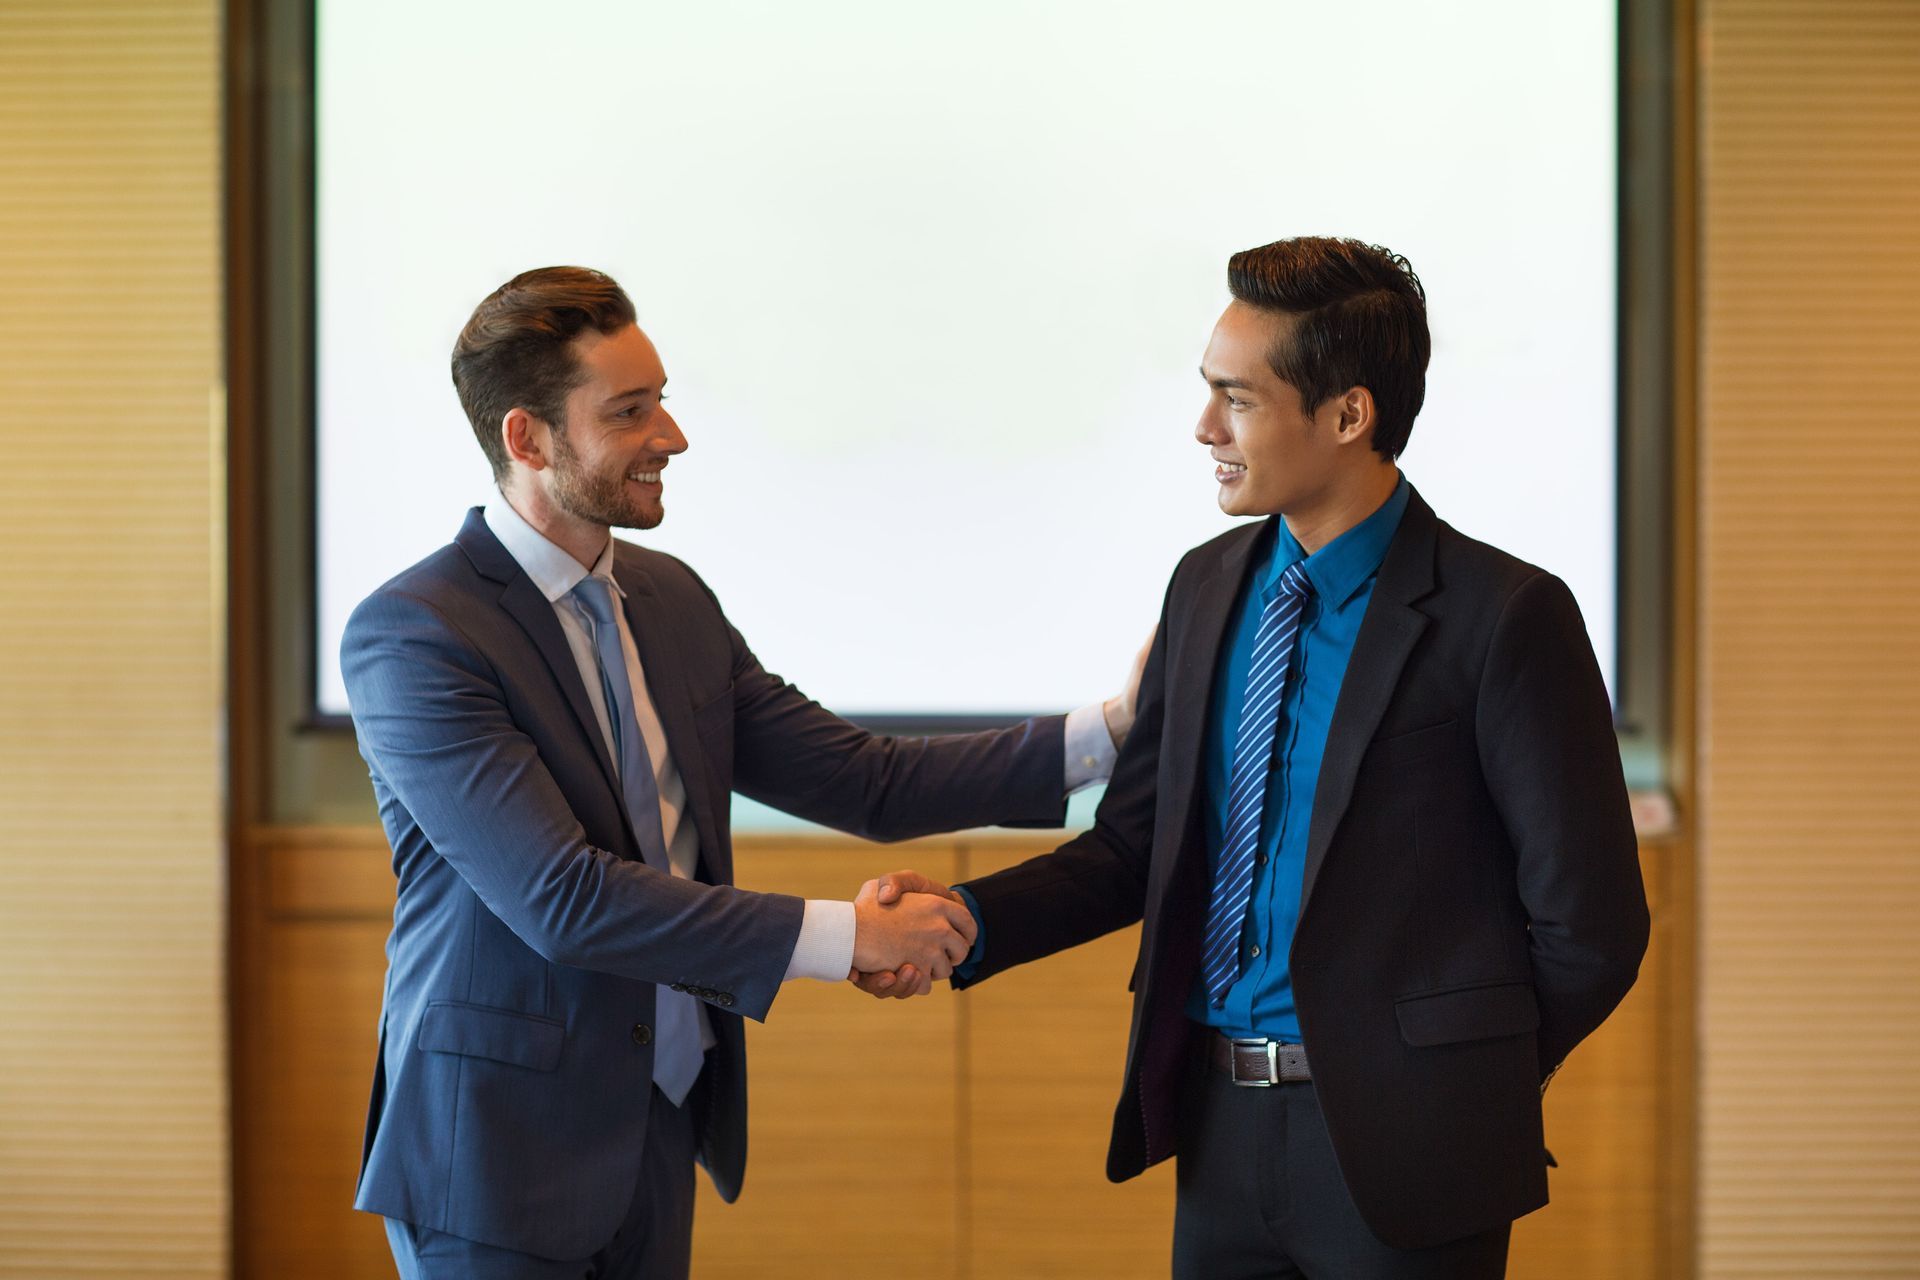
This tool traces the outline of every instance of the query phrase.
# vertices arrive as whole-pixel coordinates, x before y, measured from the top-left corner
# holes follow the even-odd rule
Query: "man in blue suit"
[[[976,928],[964,907],[924,894],[882,907],[870,882],[850,904],[751,892],[731,885],[729,791],[871,839],[894,839],[985,824],[1059,826],[1068,791],[1104,777],[1131,712],[1128,698],[995,732],[915,741],[875,736],[839,719],[761,667],[703,582],[678,559],[612,539],[611,527],[651,528],[662,520],[662,472],[687,443],[663,403],[666,374],[623,291],[600,272],[556,267],[518,275],[479,305],[454,348],[453,380],[500,489],[501,501],[470,512],[455,541],[369,595],[349,620],[340,654],[361,751],[369,767],[399,886],[357,1208],[384,1215],[399,1272],[410,1277],[680,1276],[688,1272],[695,1160],[731,1202],[745,1172],[745,1017],[765,1018],[783,980],[891,970],[920,990],[966,956]]]

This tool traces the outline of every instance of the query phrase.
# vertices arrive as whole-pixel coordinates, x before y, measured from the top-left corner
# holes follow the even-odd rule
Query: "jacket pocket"
[[[453,1002],[433,1002],[425,1009],[416,1041],[421,1050],[484,1058],[537,1071],[552,1071],[558,1066],[564,1037],[564,1025],[557,1021],[503,1009]]]
[[[1536,1030],[1540,1020],[1536,996],[1531,982],[1522,981],[1477,985],[1398,997],[1394,1007],[1403,1038],[1409,1045],[1426,1046],[1525,1034]]]
[[[1381,763],[1404,764],[1459,745],[1460,737],[1456,720],[1448,720],[1442,723],[1384,738],[1376,738],[1369,745],[1369,753]]]
[[[702,700],[694,709],[695,719],[702,719],[711,715],[720,715],[723,709],[728,721],[733,717],[735,684],[730,679],[723,688]]]

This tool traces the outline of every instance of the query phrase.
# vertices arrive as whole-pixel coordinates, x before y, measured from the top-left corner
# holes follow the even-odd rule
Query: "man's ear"
[[[1353,386],[1335,398],[1339,414],[1336,426],[1336,438],[1341,445],[1369,442],[1377,421],[1375,403],[1370,391],[1363,386]]]
[[[509,459],[536,471],[544,470],[550,463],[552,432],[548,424],[522,408],[516,406],[503,415],[500,427],[501,435]]]

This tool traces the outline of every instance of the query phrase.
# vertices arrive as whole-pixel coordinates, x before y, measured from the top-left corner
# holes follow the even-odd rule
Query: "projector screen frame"
[[[270,587],[261,594],[271,615],[254,634],[270,638],[266,673],[269,740],[289,732],[298,743],[281,756],[327,756],[323,775],[333,780],[361,770],[352,749],[350,718],[318,709],[319,652],[314,637],[318,572],[316,430],[316,43],[317,0],[235,0],[233,27],[256,71],[248,105],[258,154],[235,158],[236,173],[251,169],[262,187],[250,213],[229,227],[231,263],[246,275],[232,283],[260,327],[229,346],[256,366],[235,385],[254,388],[257,421],[269,444],[258,450],[260,483],[283,500],[258,513],[264,564],[299,563],[302,579],[296,592]],[[1671,725],[1676,377],[1675,181],[1676,91],[1671,0],[1645,5],[1622,0],[1616,5],[1617,269],[1616,728],[1631,783],[1642,788],[1663,784]],[[870,728],[891,733],[951,732],[1004,725],[1026,713],[1000,715],[926,713],[859,717]]]

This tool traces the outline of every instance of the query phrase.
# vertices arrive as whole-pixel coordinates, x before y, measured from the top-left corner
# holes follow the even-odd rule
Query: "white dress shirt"
[[[608,582],[617,601],[625,594],[612,576],[613,541],[611,537],[591,570],[537,531],[504,500],[488,504],[484,513],[488,527],[552,605],[573,654],[610,755],[618,758],[593,639],[565,599],[589,573]],[[615,608],[616,620],[640,731],[651,760],[660,801],[661,828],[674,877],[692,879],[698,856],[698,835],[687,815],[686,788],[672,757],[623,608]],[[807,899],[800,933],[784,977],[808,977],[830,981],[844,981],[851,969],[856,927],[852,902]],[[1066,790],[1070,793],[1108,778],[1116,753],[1098,702],[1070,712],[1066,725]],[[703,1006],[699,1011],[704,1047],[711,1047],[713,1039]]]

